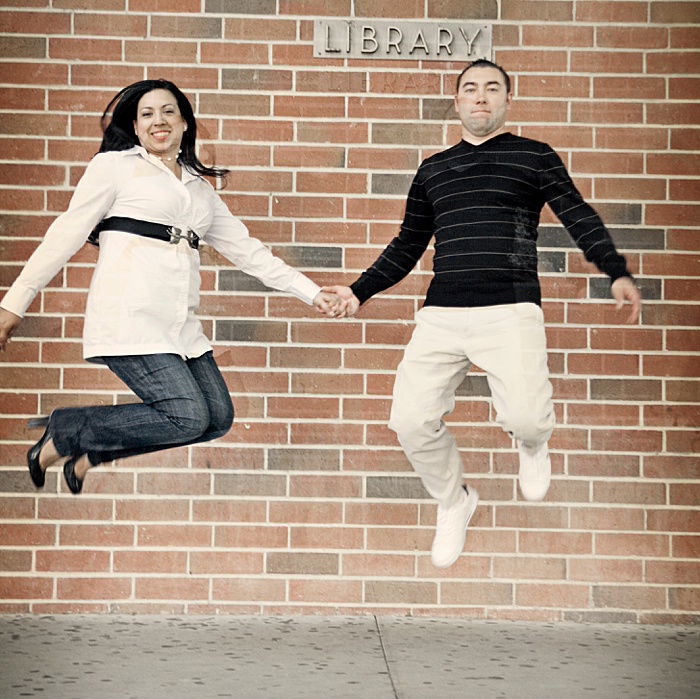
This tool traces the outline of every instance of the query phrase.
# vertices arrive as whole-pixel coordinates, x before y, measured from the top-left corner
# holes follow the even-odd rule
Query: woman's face
[[[134,129],[141,145],[150,153],[163,158],[177,157],[183,134],[187,128],[187,124],[181,114],[175,97],[170,91],[163,89],[155,89],[141,96],[137,108],[137,117],[134,123]]]

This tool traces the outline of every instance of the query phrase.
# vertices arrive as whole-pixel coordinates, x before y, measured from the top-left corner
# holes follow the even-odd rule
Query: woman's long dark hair
[[[190,102],[174,83],[164,79],[141,80],[124,88],[112,99],[105,109],[101,118],[103,137],[99,152],[127,150],[140,143],[134,129],[134,122],[137,118],[138,103],[143,95],[157,89],[167,90],[175,96],[181,114],[188,126],[183,134],[178,162],[189,170],[201,175],[215,177],[224,177],[229,171],[223,168],[205,166],[198,158],[195,151],[196,139],[196,122]]]

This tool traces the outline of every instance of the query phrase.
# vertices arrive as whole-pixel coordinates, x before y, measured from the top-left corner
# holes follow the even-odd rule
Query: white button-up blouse
[[[314,282],[276,257],[257,239],[249,236],[246,226],[230,212],[209,182],[183,168],[181,180],[139,145],[128,150],[100,153],[93,158],[76,188],[67,211],[57,218],[0,304],[5,309],[22,317],[34,298],[83,244],[96,224],[106,217],[117,216],[145,220],[191,230],[245,272],[254,276],[270,287],[290,293],[310,304],[320,289]],[[199,357],[211,347],[195,314],[199,301],[199,253],[182,240],[176,244],[119,231],[103,230],[100,235],[99,256],[88,293],[84,331],[84,358],[114,355],[175,353],[185,358]]]

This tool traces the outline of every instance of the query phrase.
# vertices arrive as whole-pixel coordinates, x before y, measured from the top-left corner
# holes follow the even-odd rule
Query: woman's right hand
[[[4,351],[12,335],[21,322],[22,318],[13,313],[2,308],[0,308],[0,351]]]

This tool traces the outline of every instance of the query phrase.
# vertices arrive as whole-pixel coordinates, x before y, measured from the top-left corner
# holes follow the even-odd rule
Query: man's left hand
[[[639,290],[633,280],[629,277],[620,277],[613,282],[611,286],[611,291],[616,303],[616,309],[620,310],[626,301],[631,304],[631,312],[626,322],[629,323],[635,323],[639,318],[641,307],[641,295]]]

